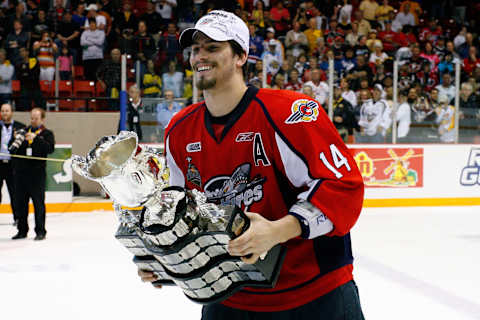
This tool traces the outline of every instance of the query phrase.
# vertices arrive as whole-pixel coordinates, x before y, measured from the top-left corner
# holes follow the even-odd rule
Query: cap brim
[[[222,36],[209,29],[192,28],[188,28],[183,31],[180,36],[179,40],[181,48],[184,49],[192,45],[193,43],[193,36],[196,31],[200,31],[201,32],[213,40],[218,41],[223,41],[234,40],[231,38]]]

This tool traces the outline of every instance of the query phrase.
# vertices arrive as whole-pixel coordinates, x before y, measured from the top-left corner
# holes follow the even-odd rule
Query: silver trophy
[[[165,159],[153,149],[139,146],[137,136],[134,132],[121,131],[119,135],[102,137],[85,158],[74,155],[72,159],[72,167],[79,174],[88,179],[98,182],[114,201],[114,208],[119,220],[119,226],[115,236],[134,256],[134,262],[139,268],[154,272],[159,280],[154,283],[174,284],[180,287],[188,298],[199,303],[211,303],[224,300],[245,286],[270,288],[275,285],[285,254],[285,248],[277,244],[256,264],[246,264],[238,257],[230,256],[227,251],[228,242],[243,233],[249,226],[249,219],[237,206],[217,205],[209,202],[205,194],[197,190],[189,190],[175,186],[168,186],[169,174]]]

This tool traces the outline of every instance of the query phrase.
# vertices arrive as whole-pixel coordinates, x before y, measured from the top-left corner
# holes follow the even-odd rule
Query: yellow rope
[[[367,160],[360,160],[356,162],[366,162],[373,161],[371,162],[384,161],[393,161],[397,160],[391,157],[389,158],[383,158]],[[408,159],[413,158],[419,157],[423,157],[423,154],[415,154],[417,155],[413,155],[409,157],[408,158]],[[399,156],[398,159],[401,159],[401,156]]]
[[[49,158],[38,157],[32,156],[17,155],[13,155],[6,153],[1,153],[0,151],[0,155],[4,156],[8,156],[18,158],[28,159],[33,160],[42,160],[58,162],[64,162],[68,160],[70,159],[67,159]]]

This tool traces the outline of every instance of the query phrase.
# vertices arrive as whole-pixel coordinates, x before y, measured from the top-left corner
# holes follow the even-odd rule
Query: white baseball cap
[[[92,10],[93,10],[97,11],[98,9],[97,5],[95,4],[92,4],[88,5],[86,9],[87,11]]]
[[[232,13],[221,10],[213,10],[206,15],[200,18],[195,25],[195,27],[186,29],[181,33],[179,41],[182,48],[192,45],[193,41],[193,36],[196,31],[200,31],[210,38],[216,41],[226,41],[233,40],[239,44],[248,56],[249,50],[249,41],[250,37],[248,28],[244,21],[234,14]]]

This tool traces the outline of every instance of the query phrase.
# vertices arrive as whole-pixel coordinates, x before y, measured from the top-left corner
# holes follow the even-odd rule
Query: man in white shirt
[[[270,39],[268,42],[267,50],[264,51],[261,57],[261,59],[266,67],[267,74],[274,75],[278,72],[283,61],[281,54],[276,50],[276,45],[277,43],[275,39]]]
[[[355,140],[358,143],[384,143],[384,138],[381,133],[381,129],[380,125],[382,120],[383,110],[381,104],[374,103],[373,99],[370,99],[368,90],[362,90],[360,94],[361,99],[363,103],[360,108],[360,118],[358,123],[360,127],[360,133],[356,135]]]
[[[315,96],[315,98],[321,105],[326,106],[327,100],[329,93],[329,88],[327,83],[323,81],[321,81],[321,70],[316,68],[312,70],[311,74],[311,78],[312,80],[305,83],[304,86],[310,86],[312,89]]]
[[[442,79],[442,83],[434,87],[438,90],[439,96],[444,95],[448,98],[448,102],[450,103],[455,97],[455,86],[450,82],[452,82],[451,75],[447,72],[443,74]]]
[[[439,107],[435,111],[437,115],[436,123],[439,125],[438,130],[440,137],[440,141],[446,143],[454,143],[456,138],[455,121],[455,107],[449,104],[449,98],[444,94],[439,94]]]
[[[406,25],[415,26],[415,18],[412,13],[409,12],[410,8],[410,4],[406,4],[403,11],[399,12],[395,18],[392,24],[392,29],[394,32],[398,32]]]
[[[87,18],[85,21],[85,26],[84,24],[85,29],[89,29],[89,20],[90,18],[94,18],[96,22],[97,29],[105,31],[107,22],[105,16],[98,14],[98,8],[96,4],[91,4],[87,6],[86,10],[88,11]]]
[[[407,101],[408,91],[404,90],[399,93],[399,98],[398,105],[396,113],[397,129],[397,142],[408,142],[407,139],[411,122],[411,110],[410,106]]]

